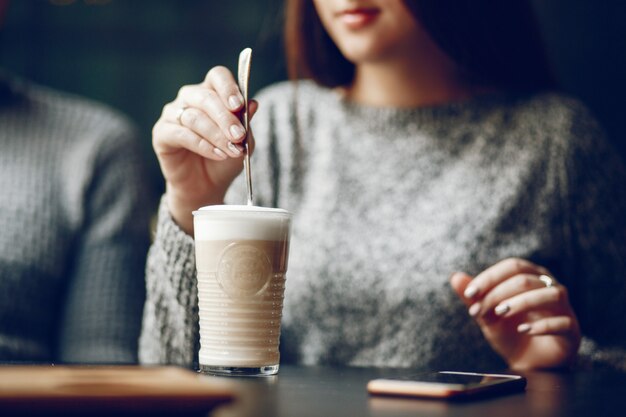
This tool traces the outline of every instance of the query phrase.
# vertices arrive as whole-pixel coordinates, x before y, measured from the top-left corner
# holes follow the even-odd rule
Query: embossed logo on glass
[[[233,243],[225,248],[220,257],[217,268],[217,279],[224,291],[232,298],[248,298],[253,297],[261,293],[267,286],[270,280],[272,268],[271,263],[266,254],[261,250],[251,245],[237,243]]]

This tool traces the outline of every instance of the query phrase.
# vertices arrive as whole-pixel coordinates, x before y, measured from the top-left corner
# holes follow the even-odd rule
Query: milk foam
[[[291,215],[287,210],[254,206],[234,205],[218,205],[203,207],[194,212],[194,236],[196,240],[284,240],[287,232]]]

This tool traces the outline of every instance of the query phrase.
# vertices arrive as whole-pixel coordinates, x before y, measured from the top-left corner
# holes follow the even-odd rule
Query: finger
[[[232,112],[240,110],[244,103],[244,99],[241,93],[238,85],[232,73],[226,68],[222,66],[216,66],[207,73],[204,84],[208,87],[214,89],[217,93],[224,106],[228,108]]]
[[[254,152],[255,146],[255,142],[254,135],[252,130],[250,130],[250,134],[248,137],[247,146],[251,156]]]
[[[575,334],[579,333],[577,320],[571,316],[554,316],[540,319],[531,323],[523,323],[517,326],[517,331],[520,333],[525,333],[532,336],[539,335],[556,335]]]
[[[455,272],[450,278],[450,282],[453,288],[467,307],[469,315],[473,317],[477,316],[480,311],[481,306],[480,302],[476,302],[464,296],[464,294],[467,289],[468,285],[470,285],[472,281],[472,277],[466,273],[460,272]]]
[[[533,274],[518,274],[505,280],[493,288],[486,294],[482,300],[475,302],[480,306],[475,311],[475,315],[479,317],[494,311],[496,307],[505,301],[517,295],[536,289],[545,288],[545,284],[539,280],[537,275]]]
[[[512,297],[499,303],[493,310],[496,316],[505,317],[509,317],[520,314],[530,312],[534,310],[544,310],[549,309],[561,312],[570,310],[567,294],[565,288],[560,285],[550,287],[546,287],[525,292]]]
[[[180,89],[178,96],[174,103],[177,108],[194,107],[206,113],[220,128],[223,132],[224,136],[230,141],[235,142],[239,142],[245,138],[245,130],[238,117],[229,110],[221,101],[216,91],[203,85],[196,85],[194,86],[185,86]],[[176,120],[169,119],[173,122]]]
[[[250,100],[249,103],[249,118],[252,119],[252,118],[258,109],[259,105],[258,101],[254,100]]]
[[[542,267],[534,264],[526,260],[518,258],[509,258],[499,262],[477,275],[472,282],[465,290],[464,295],[466,298],[473,299],[481,298],[493,288],[500,283],[509,278],[520,273],[543,274],[549,274],[549,271]]]
[[[248,149],[251,155],[253,154],[255,146],[254,132],[253,132],[252,128],[250,128],[250,132],[248,136],[247,137],[247,141]],[[257,101],[255,100],[250,100],[249,104],[250,120],[255,115],[259,105]]]
[[[223,160],[227,158],[226,154],[190,129],[181,125],[167,122],[161,122],[155,125],[153,146],[157,155],[163,156],[177,152],[182,148],[188,150],[206,158],[214,160]]]
[[[245,137],[245,130],[239,118],[228,109],[223,104],[215,91],[211,90],[205,90],[202,100],[196,103],[192,103],[209,115],[214,122],[218,125],[226,137],[232,142],[241,142]]]
[[[465,304],[469,307],[472,302],[463,296],[463,294],[468,284],[472,281],[472,277],[466,273],[460,272],[454,272],[450,277],[450,283],[453,289]]]
[[[165,120],[173,120],[172,124],[178,124],[188,128],[207,140],[215,147],[219,148],[230,157],[236,158],[242,155],[243,150],[241,146],[233,144],[227,137],[225,137],[222,131],[210,117],[200,109],[193,107],[185,107],[181,114],[181,108],[174,105],[168,105],[164,107],[163,116]]]

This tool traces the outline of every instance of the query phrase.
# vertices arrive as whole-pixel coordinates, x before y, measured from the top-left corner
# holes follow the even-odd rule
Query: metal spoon
[[[243,142],[244,148],[244,167],[246,176],[247,188],[247,205],[252,206],[253,204],[252,181],[251,175],[250,156],[248,144],[249,132],[248,92],[248,87],[250,74],[252,49],[250,48],[246,48],[239,54],[238,71],[238,81],[239,87],[244,99],[244,106],[242,111],[241,118],[243,124],[246,132],[246,136]]]

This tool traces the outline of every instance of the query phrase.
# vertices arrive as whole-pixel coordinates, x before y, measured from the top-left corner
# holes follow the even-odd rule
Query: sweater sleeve
[[[623,319],[626,313],[626,170],[623,160],[605,139],[602,131],[584,108],[578,108],[571,119],[571,138],[566,165],[567,178],[566,185],[567,202],[566,227],[570,253],[567,270],[570,277],[570,298],[580,321],[583,337],[580,353],[580,361],[588,365],[617,367],[626,370],[626,323]]]
[[[199,345],[198,312],[195,260],[193,239],[178,227],[170,215],[164,196],[159,207],[156,236],[148,254],[146,270],[146,301],[144,309],[143,324],[139,347],[139,359],[142,364],[174,364],[191,368],[197,361]]]
[[[61,361],[87,363],[137,363],[137,348],[145,290],[143,271],[149,243],[149,217],[153,209],[152,196],[145,177],[145,165],[134,132],[127,123],[118,123],[114,126],[109,125],[93,154],[94,158],[75,162],[90,165],[85,171],[90,173],[81,187],[80,198],[77,202],[83,213],[69,269],[70,273],[63,313],[61,319],[58,346],[58,356]]]

